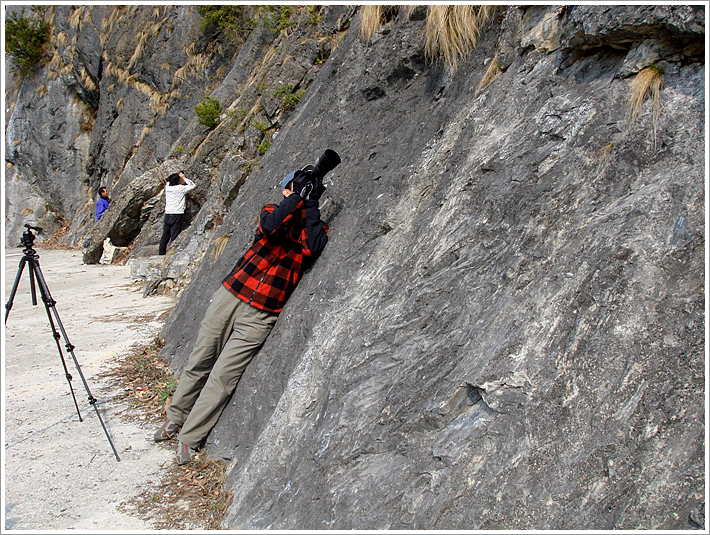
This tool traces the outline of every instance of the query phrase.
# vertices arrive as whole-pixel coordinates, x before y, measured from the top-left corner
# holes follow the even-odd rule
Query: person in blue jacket
[[[96,203],[96,216],[98,222],[102,215],[109,206],[110,201],[106,187],[101,187],[99,190],[99,196]]]

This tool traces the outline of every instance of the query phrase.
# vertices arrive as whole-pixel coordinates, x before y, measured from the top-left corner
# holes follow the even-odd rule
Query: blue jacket
[[[100,196],[97,201],[96,206],[96,214],[97,222],[101,217],[103,213],[109,206],[110,201]]]

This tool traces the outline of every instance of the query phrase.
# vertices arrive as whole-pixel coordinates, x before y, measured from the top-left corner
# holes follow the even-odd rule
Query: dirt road
[[[139,493],[144,486],[158,481],[161,469],[174,462],[172,450],[152,442],[153,424],[142,424],[139,413],[126,418],[127,407],[111,401],[119,388],[96,376],[106,371],[133,346],[147,343],[158,334],[176,301],[167,295],[143,298],[139,285],[132,283],[128,266],[83,265],[80,251],[38,249],[40,266],[56,304],[56,308],[85,378],[120,458],[118,463],[93,407],[89,404],[87,392],[62,337],[60,341],[83,421],[79,420],[45,309],[38,295],[38,307],[32,307],[28,269],[24,270],[8,319],[3,338],[4,378],[4,530],[151,530],[149,523],[119,510],[119,505]],[[3,303],[7,302],[22,254],[21,249],[5,249]]]

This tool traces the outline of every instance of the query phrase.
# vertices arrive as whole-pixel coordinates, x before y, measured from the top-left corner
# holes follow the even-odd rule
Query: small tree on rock
[[[24,8],[19,12],[13,12],[7,17],[5,27],[5,43],[6,51],[12,60],[13,64],[12,70],[19,76],[25,76],[37,65],[41,62],[44,54],[44,45],[48,42],[50,35],[50,26],[44,19],[44,11],[47,7],[33,6],[32,10],[37,17],[26,17]]]
[[[219,100],[211,97],[205,97],[202,102],[194,107],[197,116],[200,123],[210,128],[216,127],[220,122],[221,108]]]

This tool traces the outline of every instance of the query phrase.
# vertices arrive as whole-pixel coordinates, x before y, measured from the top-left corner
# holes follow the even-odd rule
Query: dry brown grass
[[[145,489],[141,493],[118,507],[122,511],[142,518],[150,522],[155,529],[182,530],[186,529],[217,530],[221,529],[221,523],[232,500],[233,493],[224,491],[223,487],[225,474],[225,467],[223,463],[207,459],[198,454],[197,458],[189,465],[181,466],[173,465],[166,469],[161,481]]]
[[[452,72],[456,70],[459,60],[469,54],[477,44],[481,32],[492,19],[496,6],[486,5],[433,5],[428,7],[428,12],[425,32],[427,57],[431,60],[441,58]],[[360,12],[361,20],[361,35],[366,40],[370,40],[392,13],[396,13],[398,9],[394,6],[374,5],[363,5]],[[415,6],[407,6],[410,12]]]
[[[597,179],[601,179],[606,173],[611,165],[612,161],[612,156],[614,151],[615,145],[611,142],[607,142],[602,148],[597,151],[595,155],[595,159],[597,163]]]
[[[213,260],[217,260],[223,252],[230,238],[230,235],[224,235],[216,238],[213,245],[212,254]]]
[[[484,5],[480,6],[470,5],[438,5],[429,7],[426,26],[426,53],[429,58],[433,59],[441,57],[451,71],[455,71],[458,65],[459,60],[469,54],[477,44],[478,38],[482,30],[491,19],[496,6]]]
[[[119,505],[121,511],[141,518],[152,524],[155,529],[188,529],[211,530],[220,529],[220,525],[232,500],[232,493],[224,490],[225,468],[223,462],[210,460],[203,453],[199,453],[194,461],[184,466],[173,464],[166,468],[158,481],[150,481],[140,494]],[[169,403],[176,383],[165,362],[157,356],[162,344],[157,341],[149,345],[137,348],[123,358],[116,367],[100,376],[111,378],[119,385],[121,393],[114,398],[139,409],[152,421],[159,425],[165,417],[165,408]],[[159,443],[159,447],[174,449],[175,441]]]
[[[165,413],[165,406],[172,396],[176,385],[176,381],[170,372],[166,363],[157,356],[163,345],[156,341],[146,346],[138,347],[122,358],[113,369],[98,376],[112,378],[120,387],[120,393],[113,398],[122,401],[134,407],[139,407],[149,420],[162,423]]]
[[[361,7],[361,35],[364,39],[369,41],[373,35],[377,32],[382,25],[392,20],[399,12],[400,7],[391,5],[365,5]]]
[[[361,7],[361,34],[364,39],[369,41],[374,34],[378,31],[382,23],[384,5],[365,5]]]
[[[53,233],[50,238],[37,244],[37,249],[64,250],[81,250],[81,245],[71,246],[64,244],[58,242],[69,232],[70,228],[66,221],[63,221],[62,227]]]
[[[85,10],[88,9],[92,9],[88,6],[79,6],[73,10],[69,17],[68,21],[70,26],[74,30],[79,30],[81,25],[81,20]]]
[[[501,66],[498,55],[496,55],[491,61],[486,72],[477,86],[476,93],[478,93],[487,87],[503,72]]]
[[[631,86],[631,92],[629,106],[629,114],[632,125],[641,111],[643,103],[647,95],[650,97],[652,104],[652,120],[654,127],[657,122],[661,112],[661,107],[660,96],[663,85],[663,72],[655,66],[648,66],[641,70],[634,79]]]

